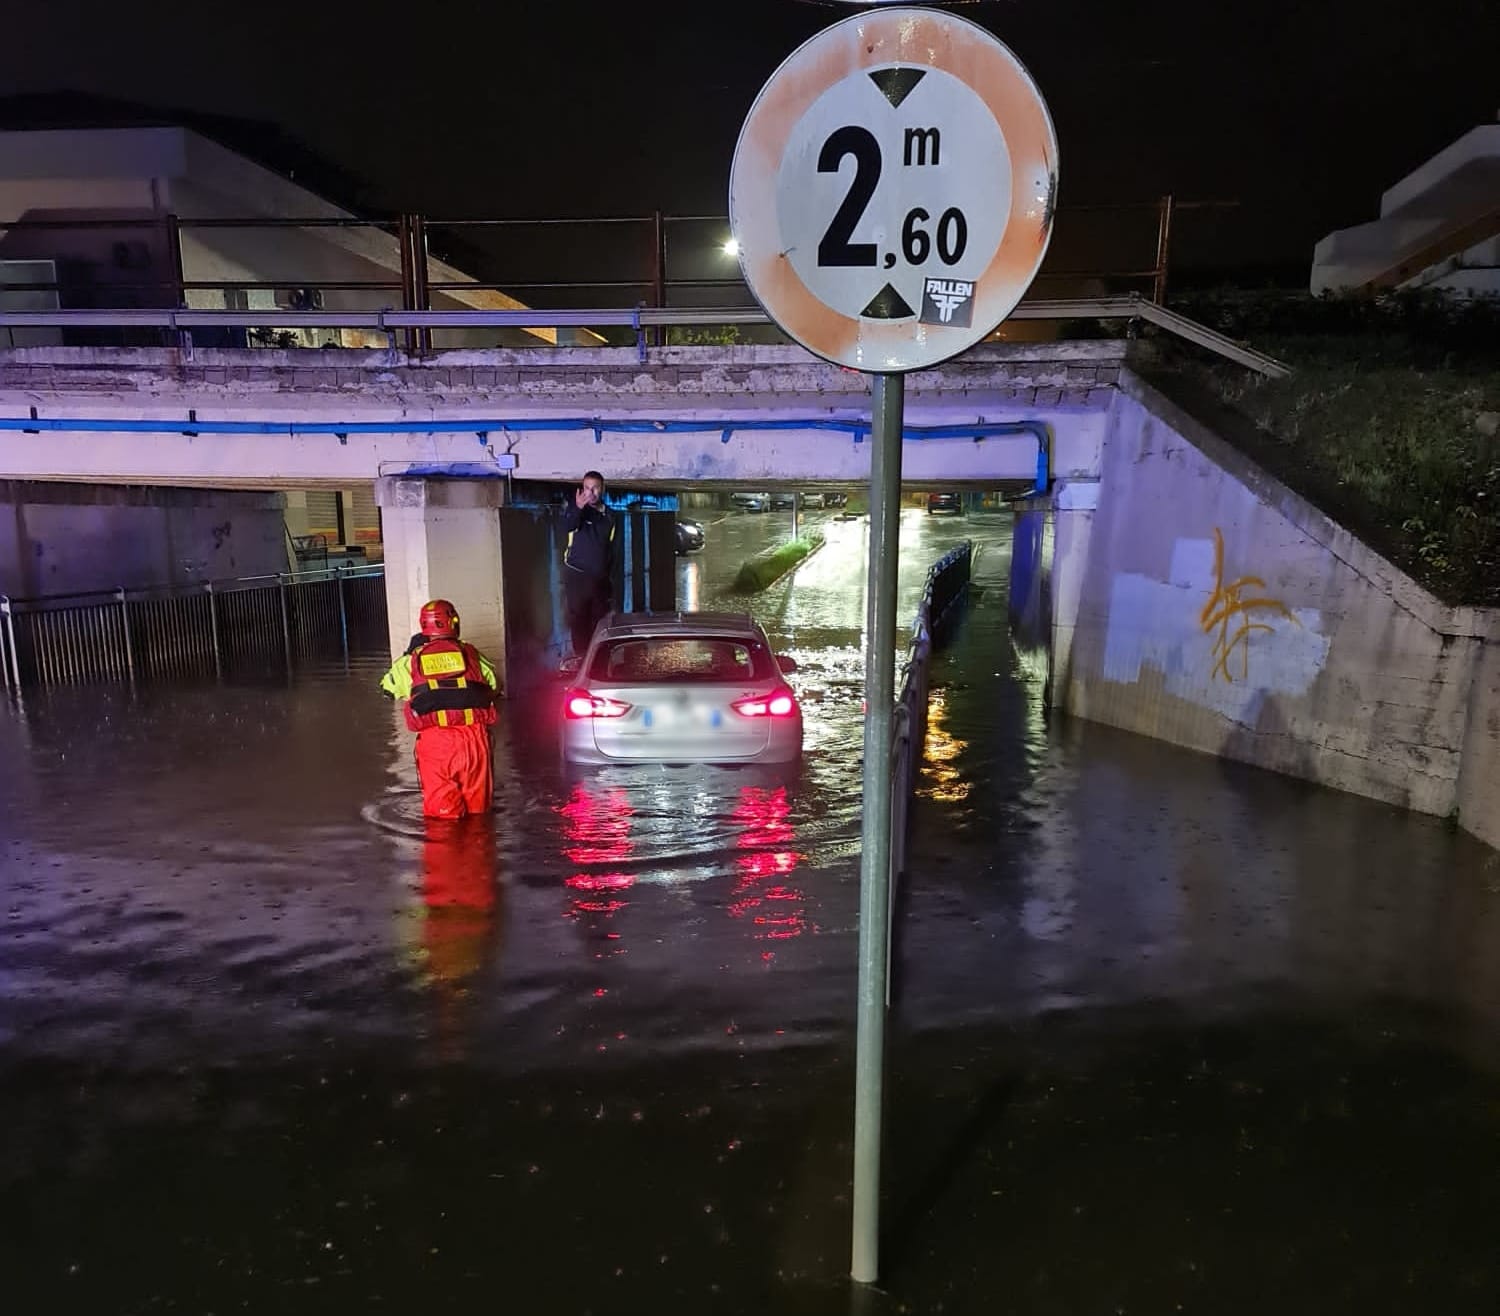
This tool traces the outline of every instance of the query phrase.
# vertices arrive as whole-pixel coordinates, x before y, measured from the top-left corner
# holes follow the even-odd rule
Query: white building
[[[44,222],[58,227],[0,229],[0,283],[62,283],[62,306],[172,306],[175,262],[166,217],[179,218],[181,277],[186,284],[218,282],[261,286],[187,289],[186,304],[200,309],[382,309],[402,306],[401,244],[393,232],[372,226],[194,227],[194,220],[353,220],[352,213],[189,127],[145,127],[0,130],[0,224]],[[555,344],[556,330],[435,331],[435,347]],[[524,304],[503,293],[476,289],[431,293],[432,309],[524,309]],[[300,332],[298,345],[385,346],[385,338],[347,329]],[[0,290],[0,305],[18,309],[59,305],[51,294]],[[441,261],[428,259],[429,283],[473,283],[473,277]],[[0,344],[37,341],[38,330],[0,339]],[[384,289],[337,287],[357,283],[389,283]],[[83,220],[89,227],[59,227]]]
[[[1473,129],[1395,184],[1382,196],[1379,219],[1328,234],[1315,248],[1311,278],[1311,292],[1390,288],[1435,289],[1462,296],[1500,294],[1500,122]]]
[[[69,307],[171,306],[177,303],[178,259],[182,283],[241,283],[241,287],[187,288],[182,300],[197,309],[383,309],[403,306],[401,243],[389,226],[264,225],[263,221],[355,219],[350,211],[191,127],[141,125],[125,127],[70,127],[0,130],[0,285],[35,284],[36,290],[0,287],[0,308],[18,310]],[[285,493],[285,534],[300,545],[311,542],[380,558],[381,517],[368,482],[343,490],[320,488]],[[386,336],[347,329],[291,330],[291,341],[236,331],[193,331],[198,346],[387,347]],[[432,332],[436,347],[555,346],[559,331],[543,328]],[[501,292],[477,289],[431,292],[432,309],[525,310],[523,303]],[[63,343],[60,329],[0,329],[0,348]],[[469,274],[429,257],[429,283],[474,283]],[[121,341],[122,331],[68,330],[66,342]],[[194,227],[203,220],[262,221],[251,227]],[[130,583],[161,584],[169,575],[143,570]],[[600,341],[586,330],[564,331],[568,341]],[[178,219],[175,254],[168,216]],[[357,283],[387,284],[380,288],[338,287]]]

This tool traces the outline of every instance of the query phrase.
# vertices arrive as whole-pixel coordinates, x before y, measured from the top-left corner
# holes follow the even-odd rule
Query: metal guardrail
[[[894,910],[899,879],[906,869],[909,810],[925,746],[931,656],[942,644],[946,633],[944,627],[955,605],[965,596],[969,584],[973,554],[972,542],[965,540],[931,567],[913,624],[906,656],[904,678],[896,704],[890,752],[892,757],[891,864],[891,927],[895,927]],[[892,976],[887,965],[887,1005]]]
[[[624,215],[446,218],[413,212],[363,216],[342,212],[303,216],[196,217],[171,213],[36,219],[24,215],[0,221],[0,233],[25,247],[28,257],[49,259],[48,235],[97,233],[112,241],[127,238],[131,259],[116,270],[106,287],[163,296],[180,306],[190,290],[276,290],[280,293],[364,290],[395,294],[404,310],[427,309],[433,293],[627,290],[647,296],[656,307],[669,305],[671,293],[744,286],[723,243],[730,231],[725,214],[674,214],[656,211]],[[1057,251],[1111,251],[1113,264],[1086,268],[1045,267],[1038,277],[1050,281],[1087,279],[1150,286],[1153,301],[1164,300],[1175,214],[1237,206],[1234,201],[1180,200],[1169,194],[1149,200],[1062,205],[1055,216],[1055,229],[1063,231]],[[192,243],[184,250],[185,235],[312,231],[366,258],[376,277],[332,280],[291,268],[277,277],[199,278]],[[581,263],[577,234],[593,232],[584,251],[610,274],[595,278],[558,277]],[[67,279],[1,286],[65,293],[76,290]],[[1105,219],[1104,231],[1080,246],[1081,231],[1069,239],[1069,229]],[[548,257],[565,262],[561,270],[549,265]]]
[[[416,329],[524,328],[531,329],[630,327],[635,330],[638,348],[644,354],[649,330],[665,327],[764,325],[772,322],[758,307],[692,308],[638,308],[572,310],[348,311],[210,311],[162,308],[157,309],[0,311],[0,328],[154,328],[188,334],[194,328],[344,328],[385,332],[394,351],[397,331]],[[1290,374],[1290,366],[1136,294],[1118,297],[1027,300],[1014,309],[1010,320],[1143,320],[1250,369],[1274,378]]]
[[[218,580],[179,586],[72,593],[24,599],[0,596],[0,682],[7,690],[106,681],[213,678],[281,670],[289,674],[299,661],[331,660],[364,651],[383,653],[388,643],[383,565],[362,565]]]

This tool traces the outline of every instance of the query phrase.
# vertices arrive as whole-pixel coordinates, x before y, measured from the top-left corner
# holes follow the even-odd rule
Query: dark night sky
[[[763,81],[799,41],[851,11],[794,0],[659,0],[655,3],[554,0],[435,4],[264,0],[236,6],[170,1],[137,7],[83,0],[8,5],[0,94],[72,90],[154,105],[270,120],[367,186],[363,195],[335,200],[443,215],[543,215],[725,210],[728,167],[741,120]],[[1379,192],[1427,156],[1500,110],[1500,0],[1267,0],[1259,6],[1198,0],[992,0],[958,9],[1001,36],[1028,66],[1048,98],[1060,135],[1062,203],[1150,199],[1169,189],[1182,198],[1235,198],[1243,204],[1234,214],[1181,218],[1181,253],[1223,263],[1308,262],[1313,241],[1330,228],[1374,217]]]

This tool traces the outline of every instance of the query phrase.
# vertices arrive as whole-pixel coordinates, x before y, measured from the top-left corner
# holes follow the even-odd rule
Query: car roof
[[[761,628],[748,614],[725,612],[645,612],[611,613],[600,624],[598,639],[638,636],[713,634],[763,638]]]

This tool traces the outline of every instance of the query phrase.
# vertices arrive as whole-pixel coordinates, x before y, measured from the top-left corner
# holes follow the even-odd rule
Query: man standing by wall
[[[610,611],[612,604],[613,539],[615,530],[614,516],[603,504],[604,480],[600,472],[589,470],[583,477],[564,513],[563,527],[567,534],[563,573],[565,606],[573,654],[582,659],[598,621]]]

